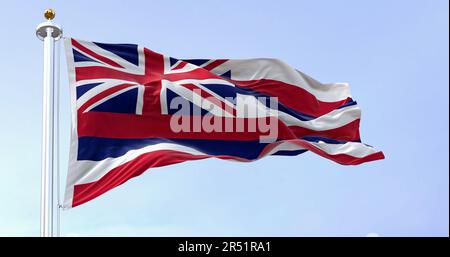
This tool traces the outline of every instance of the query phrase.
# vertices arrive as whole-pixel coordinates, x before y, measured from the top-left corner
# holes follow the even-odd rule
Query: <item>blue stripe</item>
[[[272,154],[273,155],[291,156],[295,156],[306,152],[309,150],[303,149],[301,150],[296,150],[290,151],[284,150],[278,151]]]
[[[332,139],[330,138],[315,136],[304,136],[306,137],[302,137],[302,139],[312,142],[317,142],[322,141],[329,144],[343,144],[347,142],[349,142],[348,141]]]
[[[308,121],[316,118],[317,117],[302,113],[294,110],[290,108],[279,102],[278,103],[278,110],[288,114],[300,120],[304,121]],[[257,97],[269,98],[270,96],[266,95],[250,89],[238,87],[236,86],[237,93],[247,95],[251,95]],[[269,107],[271,106],[267,103],[262,103]]]
[[[215,93],[223,98],[235,98],[238,90],[234,87],[221,84],[207,84],[201,83],[201,85]]]
[[[264,148],[269,143],[260,143],[259,140],[244,141],[230,140],[216,140],[194,139],[179,139],[157,138],[129,139],[104,138],[94,137],[80,137],[78,140],[78,160],[86,160],[99,161],[108,158],[116,158],[121,156],[131,150],[140,149],[144,147],[161,143],[171,143],[186,146],[197,150],[212,156],[223,155],[239,157],[249,160],[255,160],[260,154]],[[301,138],[310,142],[317,142],[322,141],[329,144],[343,144],[348,141],[338,140],[322,137],[308,136]],[[280,150],[271,155],[278,155],[291,156],[300,154],[308,150],[300,150],[290,151]]]
[[[348,101],[342,105],[337,108],[338,109],[344,108],[349,106],[356,105],[357,105],[357,102],[355,101],[351,98],[350,97],[349,101]]]
[[[268,143],[260,143],[259,140],[249,141],[217,140],[189,139],[177,139],[155,138],[133,139],[97,138],[99,137],[80,137],[78,140],[78,160],[86,160],[99,161],[108,158],[116,158],[123,155],[130,150],[139,149],[150,145],[154,145],[160,143],[172,143],[193,148],[206,154],[215,156],[218,155],[225,155],[238,157],[250,160],[256,159],[267,144]]]

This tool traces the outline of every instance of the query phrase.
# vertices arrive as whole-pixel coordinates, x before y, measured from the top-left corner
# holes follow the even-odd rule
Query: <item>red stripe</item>
[[[160,81],[154,81],[149,83],[145,84],[144,88],[143,103],[142,116],[138,116],[137,118],[150,117],[147,115],[152,115],[153,117],[160,116],[161,116],[161,105],[160,101],[161,83]]]
[[[295,134],[297,138],[308,136],[316,136],[323,137],[340,140],[349,141],[360,141],[360,134],[359,129],[360,123],[360,119],[358,119],[338,128],[328,130],[320,131],[316,131],[297,126],[289,126],[289,129]]]
[[[184,68],[188,63],[183,61],[181,61],[177,66],[172,69],[172,70],[176,70]]]
[[[274,97],[278,97],[278,101],[284,105],[296,111],[317,117],[323,115],[332,111],[346,103],[349,98],[334,102],[325,102],[318,100],[315,96],[304,89],[294,85],[275,80],[261,79],[262,80],[236,81],[231,81],[240,87],[246,88]]]
[[[144,85],[148,83],[159,81],[158,82],[162,79],[164,71],[164,59],[163,55],[160,54],[152,51],[146,48],[144,48],[145,64],[145,80],[140,83]]]
[[[216,60],[210,63],[203,67],[202,68],[209,71],[226,62],[227,61],[229,60],[226,59],[220,59]]]
[[[152,138],[156,137],[169,138],[215,139],[234,140],[258,140],[262,133],[260,131],[250,132],[247,131],[248,127],[246,126],[244,132],[236,132],[236,122],[242,122],[247,125],[251,121],[256,123],[266,121],[265,118],[249,119],[223,118],[221,128],[225,131],[225,126],[228,122],[232,123],[232,132],[216,132],[207,133],[203,131],[199,132],[173,132],[170,127],[170,120],[173,115],[161,115],[157,116],[151,115],[136,115],[112,113],[86,112],[78,115],[78,134],[80,137],[85,136],[112,138]],[[319,136],[328,137],[333,139],[354,141],[359,139],[359,119],[338,128],[322,131],[316,131],[304,128],[293,126],[288,127],[276,118],[272,117],[271,123],[267,122],[266,124],[278,125],[278,139],[290,139],[308,136]],[[191,131],[194,127],[192,123],[198,121],[189,115]]]
[[[274,80],[260,79],[262,80],[238,81],[233,80],[229,81],[239,87],[251,89],[252,90],[273,97],[278,97],[278,101],[288,107],[296,111],[316,117],[321,116],[332,111],[346,103],[350,98],[335,102],[326,102],[318,100],[315,96],[304,89],[294,85]],[[164,78],[170,81],[176,81],[186,79],[196,79],[200,80],[205,79],[220,79],[224,80],[224,78],[202,69],[197,69],[187,73],[169,74],[164,75]]]
[[[264,131],[258,131],[258,125],[256,132],[248,132],[248,123],[250,119],[242,119],[224,118],[221,127],[223,132],[211,132],[209,133],[204,131],[194,132],[194,124],[200,116],[194,118],[187,116],[190,120],[190,126],[191,132],[175,132],[171,130],[170,123],[171,116],[181,118],[181,116],[167,115],[162,115],[157,118],[151,115],[134,115],[115,113],[85,112],[87,113],[79,113],[78,120],[78,137],[90,136],[93,137],[116,138],[179,138],[202,139],[244,140],[258,140],[261,135],[265,135]],[[267,122],[269,124],[278,125],[278,138],[289,139],[296,138],[294,134],[282,123],[274,117],[272,117],[271,123]],[[236,132],[236,123],[241,121],[244,125],[244,132]],[[228,121],[232,121],[232,132],[225,132],[225,126]],[[266,121],[265,118],[253,119],[256,124],[259,122]]]
[[[89,67],[75,67],[76,81],[86,80],[93,79],[118,79],[132,82],[141,83],[145,81],[145,75],[137,75],[121,71],[115,70],[110,68],[97,66],[91,66]]]
[[[161,115],[161,105],[160,100],[161,84],[161,80],[163,75],[164,67],[164,58],[162,55],[145,48],[144,47],[145,61],[145,80],[141,84],[145,86],[143,99],[144,97],[142,115]]]
[[[164,75],[164,79],[171,81],[175,81],[187,79],[195,79],[199,80],[208,79],[219,79],[224,80],[223,78],[213,73],[203,69],[204,68],[198,68],[188,72],[174,73],[166,74]]]
[[[115,67],[122,68],[124,67],[121,65],[106,57],[99,55],[96,53],[85,47],[78,42],[76,40],[72,39],[72,45],[76,47],[80,50],[103,62]]]
[[[345,154],[339,154],[333,155],[329,154],[307,142],[302,140],[293,140],[293,143],[301,146],[323,157],[331,160],[343,165],[356,165],[367,162],[377,160],[383,159],[385,158],[383,152],[376,152],[372,154],[360,158]]]

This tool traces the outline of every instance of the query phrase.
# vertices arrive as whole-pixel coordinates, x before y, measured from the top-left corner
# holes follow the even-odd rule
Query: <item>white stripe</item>
[[[96,181],[108,173],[110,170],[136,158],[137,157],[143,154],[160,150],[170,150],[182,152],[194,155],[205,155],[205,154],[192,148],[181,145],[169,143],[160,143],[153,145],[147,146],[143,148],[129,151],[125,154],[119,157],[115,158],[107,158],[101,161],[93,161],[85,160],[77,161],[70,166],[70,171],[68,175],[70,178],[68,181],[69,185],[81,184],[88,183]]]
[[[224,86],[227,86],[234,87],[236,86],[232,83],[222,79],[217,79],[213,78],[215,79],[200,79],[202,80],[196,79],[185,79],[181,80],[173,81],[170,83],[181,84],[197,84],[201,83],[208,84],[220,84]]]
[[[288,141],[285,141],[278,145],[268,152],[263,156],[262,157],[266,156],[271,155],[279,151],[290,151],[305,150],[305,148],[295,144]]]
[[[360,108],[355,105],[350,106],[335,110],[319,117],[308,121],[303,121],[283,112],[278,111],[278,118],[284,122],[288,126],[297,126],[317,131],[321,131],[333,129],[341,127],[347,124],[360,118],[361,114]]]
[[[348,83],[323,84],[298,71],[281,61],[276,59],[262,59],[229,60],[210,71],[218,75],[220,75],[230,70],[234,80],[241,81],[267,79],[275,80],[287,83],[304,89],[315,96],[319,100],[327,102],[334,102],[346,99],[346,98],[351,96]]]
[[[161,110],[161,114],[166,115],[168,114],[167,105],[167,96],[166,91],[167,93],[167,88],[166,84],[169,83],[167,80],[161,80],[161,85],[160,98]]]
[[[334,110],[328,113],[311,120],[303,121],[297,118],[279,110],[271,109],[258,101],[254,96],[244,95],[237,94],[237,116],[243,118],[270,117],[268,116],[276,117],[280,120],[287,126],[297,126],[317,131],[323,131],[338,128],[360,118],[361,114],[360,108],[356,105],[353,105]],[[241,106],[244,101],[247,112],[243,113],[240,111],[245,106]],[[244,113],[244,116],[240,115]]]
[[[318,141],[320,142],[307,142],[312,145],[313,145],[327,153],[331,155],[344,154],[355,157],[356,158],[362,158],[371,154],[378,152],[378,151],[373,148],[362,143],[356,142],[347,142],[344,144],[329,144],[322,141]]]
[[[138,115],[142,115],[142,111],[144,103],[144,96],[145,86],[142,85],[138,85],[138,91],[136,107],[136,114]]]

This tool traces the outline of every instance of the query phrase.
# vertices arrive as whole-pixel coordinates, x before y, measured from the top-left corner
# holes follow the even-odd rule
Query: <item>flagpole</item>
[[[55,95],[54,95],[56,83],[55,78],[55,42],[61,38],[62,34],[62,28],[52,22],[55,16],[55,12],[51,8],[44,11],[44,17],[48,20],[38,25],[36,29],[36,34],[39,39],[44,42],[44,58],[43,81],[43,99],[42,134],[42,146],[41,179],[41,226],[40,235],[43,237],[49,237],[54,236],[56,231],[54,224],[55,221],[54,216],[55,210],[57,211],[58,205],[55,201],[54,197],[55,175],[55,168],[57,169],[55,162],[55,139],[54,135],[55,117]]]

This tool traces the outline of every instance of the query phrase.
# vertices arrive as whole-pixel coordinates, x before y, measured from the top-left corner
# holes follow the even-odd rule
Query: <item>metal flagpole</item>
[[[47,237],[53,236],[56,231],[54,227],[54,214],[58,207],[54,196],[55,168],[59,168],[55,165],[54,131],[55,119],[54,111],[55,101],[55,50],[55,42],[61,38],[62,34],[62,30],[58,25],[51,22],[55,16],[55,12],[51,9],[46,9],[43,16],[48,20],[38,25],[36,29],[36,34],[39,39],[44,42],[44,58],[43,81],[43,107],[42,140],[42,155],[41,178],[41,229],[40,236]]]

